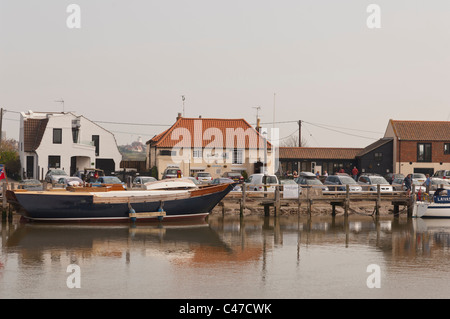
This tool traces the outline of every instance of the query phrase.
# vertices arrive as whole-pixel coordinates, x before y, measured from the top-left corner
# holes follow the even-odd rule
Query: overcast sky
[[[421,1],[305,0],[160,0],[156,1],[142,0],[121,1],[107,0],[0,0],[0,106],[9,111],[4,116],[3,127],[8,137],[19,138],[18,111],[63,111],[62,103],[54,102],[63,98],[65,111],[73,111],[94,121],[171,125],[183,107],[181,95],[185,96],[185,115],[189,117],[244,118],[254,125],[258,105],[262,123],[279,128],[281,139],[297,132],[297,120],[305,121],[302,132],[309,146],[364,147],[383,136],[389,119],[406,120],[450,120],[450,0]],[[139,126],[107,123],[101,125],[115,134],[119,144],[129,143],[141,136],[145,142],[168,126]],[[365,11],[370,3],[378,4],[381,9],[381,29],[369,29],[366,22],[370,14]],[[65,21],[71,14],[65,10],[71,3],[80,5],[81,28],[70,29]]]

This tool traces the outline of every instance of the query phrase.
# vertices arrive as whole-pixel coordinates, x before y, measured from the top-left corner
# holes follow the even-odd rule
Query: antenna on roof
[[[183,112],[183,117],[185,117],[185,96],[183,95],[180,97],[182,98]]]
[[[64,100],[62,98],[59,100],[55,100],[55,102],[59,102],[62,103],[63,109],[63,114],[65,111]]]

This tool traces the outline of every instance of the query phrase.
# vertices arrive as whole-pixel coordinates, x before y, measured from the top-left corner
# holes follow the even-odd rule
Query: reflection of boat
[[[413,208],[413,217],[426,218],[426,217],[439,218],[450,218],[450,197],[448,194],[446,189],[438,188],[428,202],[427,200],[416,201]]]
[[[148,220],[166,218],[172,219],[177,218],[204,218],[233,188],[234,184],[221,184],[195,188],[171,189],[124,191],[109,190],[101,188],[75,188],[71,190],[31,191],[21,190],[7,191],[7,199],[15,208],[17,212],[28,219],[50,221],[81,221],[104,220],[124,220],[135,219]]]

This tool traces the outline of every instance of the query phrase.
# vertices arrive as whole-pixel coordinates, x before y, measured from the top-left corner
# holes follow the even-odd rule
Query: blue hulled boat
[[[205,218],[216,205],[233,189],[234,184],[209,185],[201,187],[192,187],[187,183],[185,187],[178,182],[176,187],[166,186],[165,188],[157,187],[141,190],[112,190],[112,188],[86,187],[44,191],[8,190],[6,195],[9,203],[13,205],[16,211],[27,219],[42,221],[107,221],[130,220],[179,219]]]

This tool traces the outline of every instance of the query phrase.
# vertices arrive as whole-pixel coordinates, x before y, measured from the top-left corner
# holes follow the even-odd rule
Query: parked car
[[[96,183],[93,183],[92,186],[112,185],[117,184],[121,184],[124,189],[126,189],[126,187],[125,183],[121,181],[118,177],[114,176],[102,176],[98,178]]]
[[[404,189],[403,183],[404,177],[397,177],[392,181],[391,186],[392,186],[394,191],[403,191]]]
[[[100,169],[94,168],[85,168],[84,170],[80,170],[76,172],[73,176],[77,177],[88,183],[93,183],[97,181],[97,180],[100,176],[104,176],[104,171]]]
[[[264,191],[264,187],[267,187],[267,191],[275,191],[275,187],[272,185],[278,185],[278,179],[276,175],[267,175],[260,173],[256,174],[254,174],[250,175],[246,183],[247,185],[247,189],[251,191]],[[268,186],[263,186],[266,185]]]
[[[434,191],[441,187],[446,189],[450,189],[450,179],[446,179],[434,177],[433,178],[432,176],[431,181],[430,191]]]
[[[363,186],[363,190],[372,191],[377,191],[377,185],[380,185],[380,191],[383,192],[392,192],[393,188],[384,177],[376,175],[360,175],[358,179],[358,183]]]
[[[399,179],[403,180],[405,177],[406,176],[402,174],[398,174],[390,173],[384,176],[388,183],[392,185],[392,184],[395,179]]]
[[[54,184],[62,177],[69,177],[69,176],[64,170],[60,169],[50,169],[46,174],[44,179],[45,179],[46,182]]]
[[[433,174],[433,178],[434,177],[445,179],[450,179],[450,170],[439,170],[437,171]]]
[[[142,187],[145,183],[149,183],[152,182],[157,181],[157,179],[153,177],[149,176],[138,176],[133,180],[132,187],[138,188]]]
[[[55,186],[58,187],[64,187],[75,186],[81,186],[83,185],[83,181],[81,178],[73,176],[72,177],[68,176],[69,177],[61,177],[58,181]]]
[[[197,172],[194,174],[194,178],[195,178],[199,181],[203,183],[209,183],[213,180],[211,174],[208,172]]]
[[[328,187],[324,185],[321,181],[315,174],[308,172],[301,172],[298,177],[294,179],[295,182],[303,187],[320,188],[324,191],[329,191]]]
[[[229,183],[232,184],[232,183],[236,183],[233,179],[229,178],[226,178],[222,177],[220,178],[216,178],[211,181],[211,183],[212,185],[217,184]],[[241,186],[240,185],[236,185],[233,189],[232,191],[239,191],[241,190]]]
[[[168,166],[164,171],[162,179],[173,178],[181,178],[183,177],[181,169],[177,166]]]
[[[404,178],[397,178],[395,179],[394,179],[391,185],[392,185],[394,191],[406,191],[406,187],[404,185]],[[418,184],[414,184],[414,182],[412,183],[415,185],[415,189],[416,193],[420,191],[422,193],[426,191],[426,187],[422,186]]]
[[[33,179],[26,179],[19,183],[18,188],[20,189],[24,189],[28,190],[35,191],[43,190],[43,185],[39,180]]]
[[[334,191],[334,190],[341,191],[346,191],[346,185],[349,185],[349,190],[353,192],[363,191],[362,190],[362,188],[353,178],[346,174],[341,174],[343,175],[331,175],[326,178],[324,185],[328,186],[329,190]]]
[[[413,173],[412,175],[411,173],[412,183],[414,185],[419,186],[423,185],[424,182],[425,184],[426,178],[425,174],[419,173]]]
[[[237,172],[225,172],[222,176],[222,177],[227,178],[229,178],[236,182],[243,183],[244,181],[244,179],[241,173]]]

